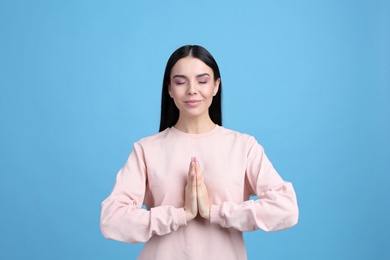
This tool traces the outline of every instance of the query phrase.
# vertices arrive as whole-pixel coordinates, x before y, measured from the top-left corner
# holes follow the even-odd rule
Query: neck
[[[187,118],[179,117],[179,118],[176,124],[175,123],[175,128],[183,132],[193,134],[200,134],[208,132],[214,129],[216,125],[209,117],[207,119],[203,119]]]

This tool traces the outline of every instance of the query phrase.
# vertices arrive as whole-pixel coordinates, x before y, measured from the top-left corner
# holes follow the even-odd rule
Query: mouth
[[[201,104],[201,100],[187,100],[183,102],[186,103],[184,104],[191,106],[195,106],[199,104],[200,102]]]

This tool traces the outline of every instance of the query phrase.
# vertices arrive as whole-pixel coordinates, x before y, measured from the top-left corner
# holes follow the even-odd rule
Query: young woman
[[[247,259],[242,232],[260,229],[267,231],[274,231],[289,228],[298,222],[298,210],[296,197],[292,184],[283,180],[275,170],[265,154],[263,149],[253,137],[222,127],[221,99],[222,85],[218,65],[209,52],[201,46],[188,45],[177,49],[168,60],[163,81],[160,133],[142,139],[135,143],[132,151],[126,163],[118,173],[115,186],[109,197],[102,202],[101,227],[103,235],[107,238],[129,243],[146,242],[138,259]],[[258,195],[258,200],[250,200],[250,195]]]

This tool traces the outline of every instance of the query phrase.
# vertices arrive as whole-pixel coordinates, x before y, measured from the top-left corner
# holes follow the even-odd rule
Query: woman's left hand
[[[206,186],[204,182],[204,177],[203,172],[198,161],[195,159],[196,160],[196,164],[195,168],[196,176],[197,197],[198,207],[199,214],[204,218],[206,219],[210,219],[210,209],[211,207],[210,200]]]

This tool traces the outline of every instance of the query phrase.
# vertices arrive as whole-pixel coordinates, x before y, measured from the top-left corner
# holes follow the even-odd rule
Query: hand
[[[195,218],[198,212],[197,197],[197,192],[196,171],[196,163],[195,158],[192,158],[191,161],[189,169],[188,176],[187,184],[185,188],[185,203],[184,208],[187,222],[188,222]]]
[[[211,207],[210,200],[206,186],[204,182],[204,178],[203,171],[201,170],[199,162],[198,162],[195,157],[195,162],[196,182],[196,186],[197,202],[199,214],[204,218],[206,219],[210,219],[210,209]]]

